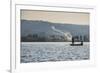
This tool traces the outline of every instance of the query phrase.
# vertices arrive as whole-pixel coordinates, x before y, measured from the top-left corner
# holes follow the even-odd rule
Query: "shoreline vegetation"
[[[30,34],[26,36],[22,36],[21,38],[21,42],[72,42],[72,38],[71,40],[68,40],[66,37],[62,36],[55,35],[47,36],[42,37],[44,36],[41,37],[37,35],[39,34],[34,34],[32,35]],[[89,42],[89,37],[85,35],[83,36],[75,36],[73,37],[75,41],[76,42],[80,42],[81,41],[85,42]]]

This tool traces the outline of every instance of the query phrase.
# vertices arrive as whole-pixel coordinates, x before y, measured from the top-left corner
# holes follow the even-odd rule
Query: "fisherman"
[[[72,37],[72,44],[74,44],[74,37]]]
[[[83,45],[83,41],[81,41],[81,45]]]

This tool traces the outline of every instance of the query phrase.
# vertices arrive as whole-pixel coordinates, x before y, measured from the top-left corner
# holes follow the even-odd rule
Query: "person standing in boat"
[[[81,40],[81,45],[83,45],[83,40]]]
[[[72,44],[74,44],[74,37],[72,37]]]

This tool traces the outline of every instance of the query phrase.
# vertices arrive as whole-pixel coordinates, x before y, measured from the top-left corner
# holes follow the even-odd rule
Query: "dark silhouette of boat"
[[[73,37],[72,39],[72,44],[69,45],[74,46],[83,46],[83,41],[81,39],[80,43],[76,44],[74,43],[75,41]]]
[[[78,44],[69,44],[72,46],[83,46],[83,43],[82,42]]]

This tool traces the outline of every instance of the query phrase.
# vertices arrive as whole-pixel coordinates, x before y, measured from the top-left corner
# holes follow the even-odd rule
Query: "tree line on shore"
[[[46,35],[42,36],[41,36],[37,34],[29,34],[26,36],[21,36],[21,42],[71,42],[73,40],[69,40],[65,39],[67,37],[58,35],[54,35],[44,36]],[[87,35],[82,36],[84,35],[78,35],[71,37],[74,38],[75,41],[78,42],[82,41],[85,42],[89,42],[90,40],[89,41],[89,36]]]

